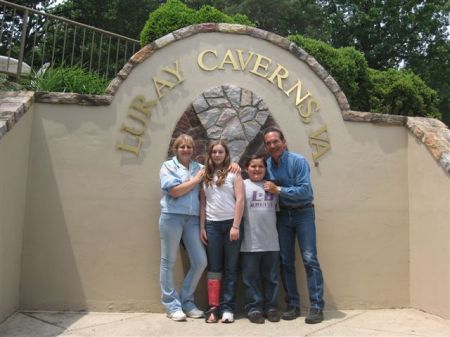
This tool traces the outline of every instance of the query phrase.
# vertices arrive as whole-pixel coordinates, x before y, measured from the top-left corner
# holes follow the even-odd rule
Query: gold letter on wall
[[[327,134],[327,126],[325,125],[319,129],[311,134],[309,136],[309,144],[314,147],[315,147],[316,151],[312,153],[313,160],[317,167],[318,161],[318,159],[331,148],[330,143],[330,141]]]
[[[206,53],[210,53],[217,57],[217,51],[213,49],[209,49],[202,51],[198,56],[198,64],[201,69],[207,71],[212,71],[216,69],[217,67],[217,65],[213,67],[208,68],[204,63],[204,57]]]

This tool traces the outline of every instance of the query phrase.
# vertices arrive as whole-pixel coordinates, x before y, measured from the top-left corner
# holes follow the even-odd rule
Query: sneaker
[[[267,319],[271,322],[279,322],[280,320],[280,315],[278,311],[278,310],[273,309],[268,311],[267,310],[266,315]]]
[[[187,312],[186,313],[187,317],[194,318],[200,318],[204,317],[204,312],[201,310],[197,308],[194,308]]]
[[[305,323],[310,324],[314,324],[319,323],[323,321],[323,310],[321,309],[311,308],[308,315],[305,319]]]
[[[222,313],[222,318],[221,322],[224,323],[233,323],[234,321],[234,314],[231,312],[227,311]]]
[[[261,312],[257,311],[254,311],[248,314],[248,319],[249,317],[250,322],[258,324],[262,324],[265,323],[265,320]]]
[[[292,320],[300,316],[300,308],[298,307],[294,307],[288,306],[287,310],[282,313],[281,318],[284,320]]]
[[[186,320],[186,316],[184,312],[181,310],[176,310],[176,311],[166,314],[168,315],[166,316],[175,321],[184,321]]]

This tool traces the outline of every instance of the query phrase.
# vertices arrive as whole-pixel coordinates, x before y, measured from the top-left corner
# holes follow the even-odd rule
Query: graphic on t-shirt
[[[265,192],[262,192],[258,190],[256,190],[252,192],[252,194],[250,204],[250,208],[269,208],[273,206],[274,196],[273,194]]]

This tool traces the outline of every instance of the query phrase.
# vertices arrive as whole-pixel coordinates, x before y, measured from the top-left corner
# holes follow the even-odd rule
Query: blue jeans
[[[245,307],[248,313],[250,313],[258,311],[262,313],[277,309],[278,305],[279,287],[278,277],[279,273],[279,251],[265,251],[261,252],[241,252],[242,277],[247,299],[247,303]],[[262,285],[264,290],[262,291],[260,287],[261,280],[262,278]]]
[[[311,308],[323,309],[324,305],[323,296],[323,278],[322,273],[317,256],[316,241],[315,214],[314,207],[293,210],[280,210],[277,214],[277,224],[280,246],[280,251],[281,273],[283,285],[286,295],[286,302],[288,306],[300,307],[300,298],[297,286],[295,264],[295,239],[297,238],[307,278],[307,283]]]
[[[199,217],[195,216],[176,214],[162,213],[160,216],[159,226],[161,242],[160,281],[162,303],[168,314],[178,310],[190,311],[196,307],[194,301],[194,293],[203,272],[207,264],[206,252],[200,239],[199,222]],[[190,268],[185,277],[179,295],[177,292],[173,280],[173,270],[176,260],[181,239],[182,239],[186,248],[189,258],[190,264]]]
[[[205,225],[208,242],[207,248],[208,262],[208,272],[214,275],[221,274],[222,278],[223,297],[220,306],[221,312],[234,312],[236,304],[236,293],[239,274],[239,260],[242,231],[242,225],[239,240],[231,241],[229,235],[233,223],[233,219],[221,221],[207,221]]]

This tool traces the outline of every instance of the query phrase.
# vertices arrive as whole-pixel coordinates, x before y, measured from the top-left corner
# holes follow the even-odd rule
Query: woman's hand
[[[184,195],[189,192],[194,188],[201,183],[205,174],[205,169],[203,168],[198,171],[194,177],[192,177],[184,182],[169,189],[169,195],[174,198],[177,198]]]
[[[239,228],[238,228],[234,226],[232,226],[232,228],[230,230],[230,241],[235,241],[239,239],[240,232]]]
[[[195,179],[197,183],[201,183],[205,174],[205,168],[201,168],[203,169],[200,169],[194,177],[194,181]]]
[[[229,167],[228,166],[228,170],[232,173],[237,174],[241,172],[241,170],[240,166],[236,163],[231,163]]]
[[[206,247],[208,243],[206,231],[204,227],[201,227],[200,230],[200,238],[202,242]]]

